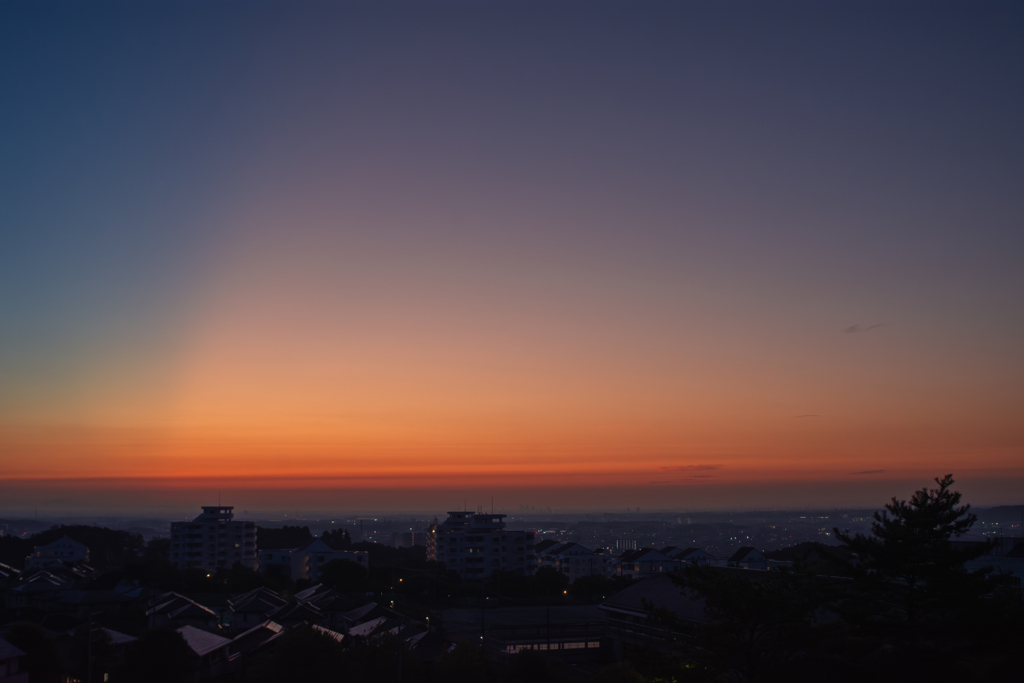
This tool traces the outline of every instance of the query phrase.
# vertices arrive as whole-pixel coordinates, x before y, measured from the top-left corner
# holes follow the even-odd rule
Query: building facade
[[[506,530],[505,514],[487,514],[464,511],[449,511],[446,522],[430,525],[427,534],[427,560],[441,562],[464,578],[485,578],[498,571],[510,571],[528,576],[534,574],[537,566],[534,551],[535,532]]]
[[[282,575],[293,580],[304,579],[315,581],[319,579],[321,569],[333,560],[351,561],[368,570],[368,553],[364,551],[336,551],[318,537],[301,548],[293,549],[271,549],[259,551],[259,568],[261,572],[277,571]]]
[[[43,546],[37,546],[33,549],[33,553],[26,558],[25,565],[26,569],[42,568],[68,562],[89,562],[89,548],[85,545],[66,536],[60,539]]]
[[[177,567],[213,571],[220,568],[231,568],[236,562],[247,568],[257,569],[256,524],[251,521],[234,521],[232,506],[202,506],[203,512],[191,522],[172,522],[171,527],[171,542],[170,559]]]

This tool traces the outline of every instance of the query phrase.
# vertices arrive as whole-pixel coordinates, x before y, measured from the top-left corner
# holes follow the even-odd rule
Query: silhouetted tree
[[[476,683],[493,683],[497,678],[497,670],[493,660],[483,647],[465,642],[458,644],[452,651],[445,653],[435,666],[432,675],[432,680],[441,682],[472,681]]]
[[[342,527],[337,529],[329,530],[320,535],[320,539],[334,550],[346,550],[350,548],[352,544],[351,536],[347,530]]]
[[[291,549],[303,547],[315,538],[307,526],[286,526],[279,528],[271,528],[257,527],[257,546],[262,549]]]
[[[983,571],[969,572],[963,567],[965,563],[982,555],[986,549],[983,544],[958,549],[950,542],[952,538],[965,534],[977,520],[969,505],[960,505],[961,494],[950,489],[954,481],[951,474],[935,479],[938,488],[923,488],[915,492],[910,501],[892,499],[882,511],[875,513],[870,536],[849,534],[834,528],[835,535],[854,555],[845,564],[867,595],[882,603],[886,616],[897,616],[914,623],[926,612],[955,607],[954,602],[975,598],[992,588]]]
[[[651,619],[653,625],[663,628],[685,630],[695,646],[689,654],[694,661],[723,675],[745,680],[764,680],[786,670],[794,660],[807,655],[823,633],[815,632],[815,617],[826,604],[828,595],[826,582],[797,564],[796,568],[744,573],[725,572],[718,568],[689,565],[683,572],[673,575],[673,581],[694,599],[704,599],[706,623],[696,625],[684,625],[652,610]]]
[[[359,592],[366,591],[369,587],[368,575],[366,569],[357,563],[349,560],[333,560],[321,568],[319,582],[325,586],[341,592]]]

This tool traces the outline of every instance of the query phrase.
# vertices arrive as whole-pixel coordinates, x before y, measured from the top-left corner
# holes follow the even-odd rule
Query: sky
[[[225,504],[303,509],[453,509],[460,503],[583,509],[695,509],[882,504],[950,471],[974,504],[1020,503],[1024,472],[1024,9],[1019,3],[867,2],[6,3],[0,13],[0,510],[192,509],[221,491]]]

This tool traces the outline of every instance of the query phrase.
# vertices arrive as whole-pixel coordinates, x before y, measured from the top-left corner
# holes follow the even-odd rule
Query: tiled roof
[[[736,562],[741,561],[747,557],[751,552],[758,553],[754,547],[741,547],[730,557],[728,561],[732,561]]]
[[[546,551],[553,546],[558,546],[562,544],[560,542],[548,539],[540,542],[535,545],[534,548],[535,553],[539,554]]]
[[[653,548],[642,548],[637,550],[625,553],[620,558],[622,561],[631,562],[637,561],[652,553],[659,557],[649,558],[653,560],[664,559],[668,559],[657,550]]]
[[[317,625],[313,625],[312,627],[314,631],[315,631],[328,636],[340,643],[344,638],[344,634],[328,629],[322,626]]]
[[[609,597],[599,606],[602,610],[616,612],[626,612],[635,616],[647,613],[644,602],[648,601],[656,608],[669,610],[681,619],[697,622],[702,622],[706,620],[704,612],[704,600],[691,598],[667,576],[657,576],[657,577],[639,582]]]
[[[111,644],[116,645],[124,645],[136,641],[137,639],[129,635],[105,628],[102,629],[110,639]]]
[[[269,620],[259,625],[251,628],[231,640],[231,651],[245,655],[267,644],[280,636],[284,632],[284,628],[279,624]]]
[[[360,636],[365,637],[370,635],[378,628],[388,621],[387,617],[382,616],[363,623],[356,626],[350,627],[349,632],[351,636]]]
[[[203,656],[229,644],[231,641],[227,638],[203,630],[189,625],[176,629],[183,637],[191,649],[199,656]]]
[[[293,595],[295,599],[300,602],[304,601],[310,598],[315,595],[318,591],[322,589],[322,584],[315,584],[315,585],[307,589],[298,592]]]

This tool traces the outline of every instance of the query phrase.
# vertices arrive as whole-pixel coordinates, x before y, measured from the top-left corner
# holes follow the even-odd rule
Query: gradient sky
[[[880,503],[950,471],[974,503],[1022,502],[1024,459],[1024,7],[1019,3],[501,3],[7,3],[0,4],[0,478],[0,509],[209,504],[211,490],[229,490],[225,503],[349,509],[451,508],[456,501],[577,508],[697,508]]]

